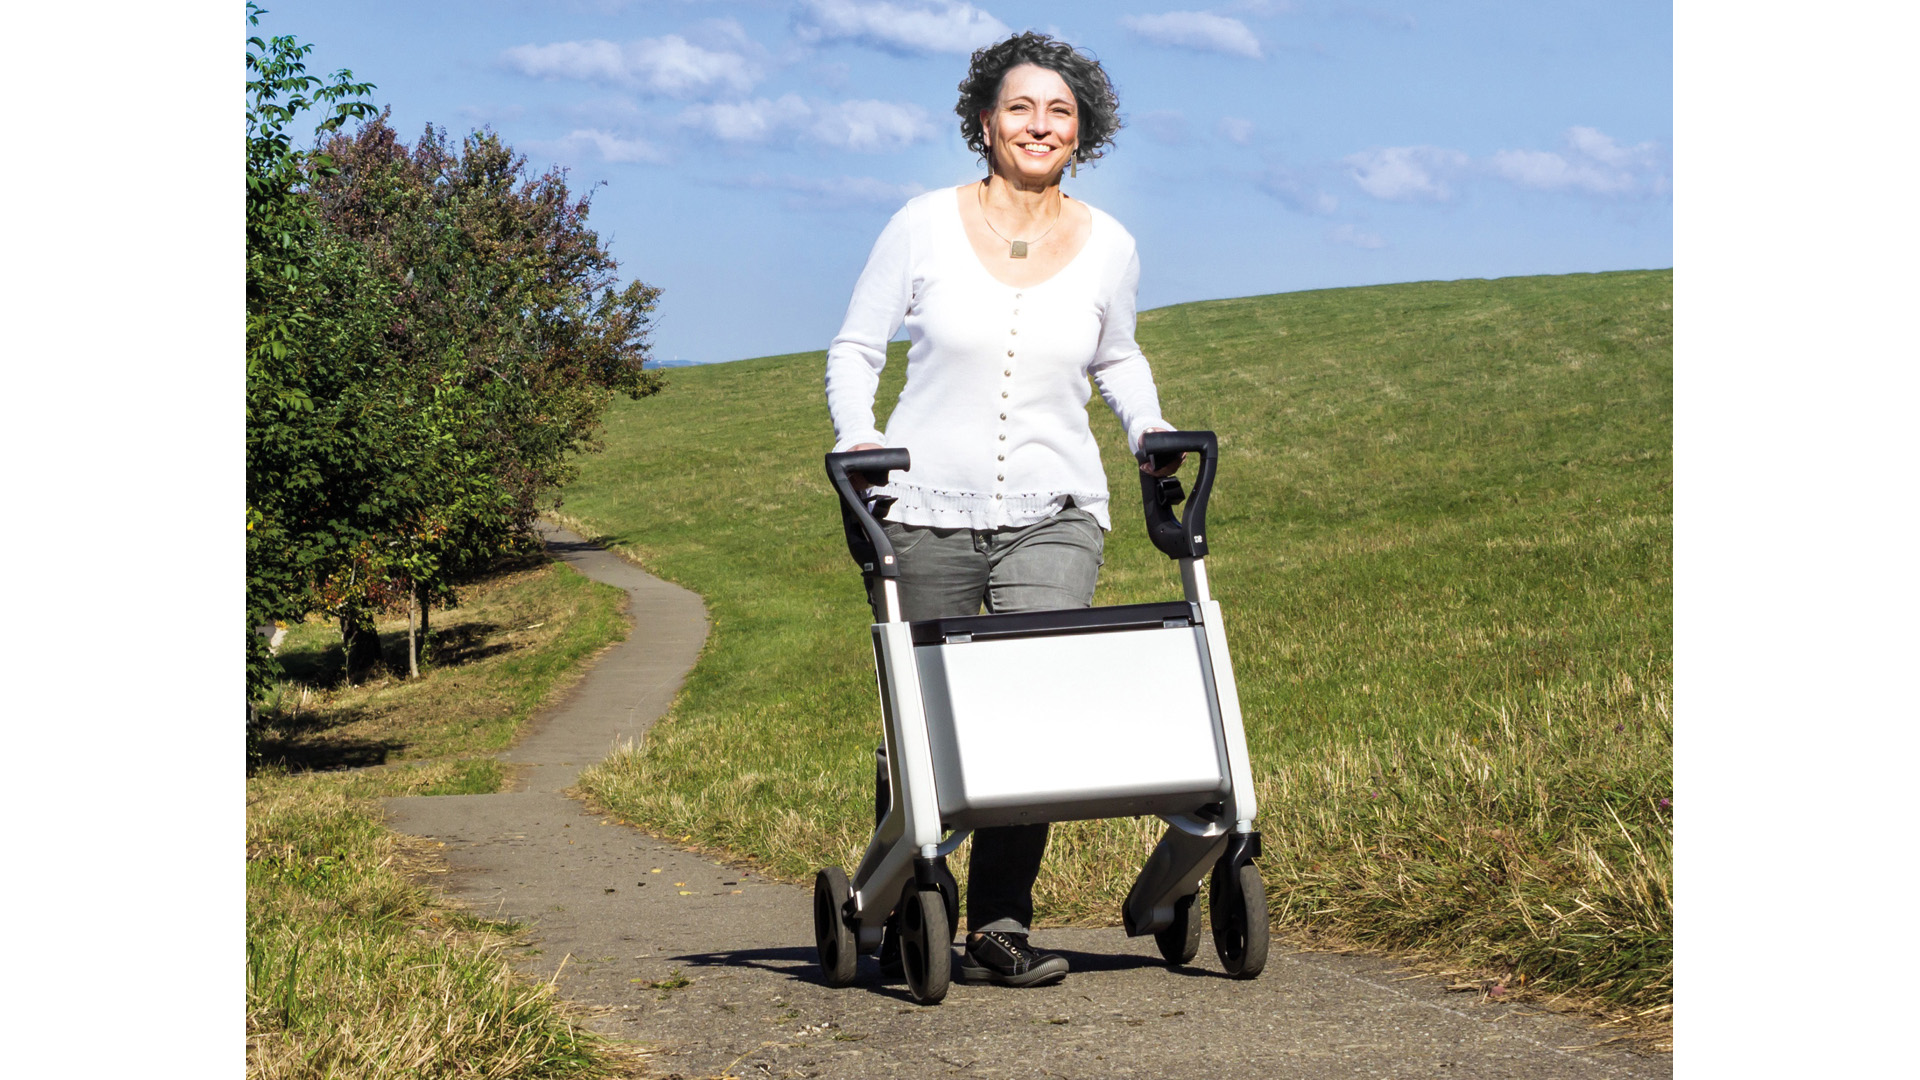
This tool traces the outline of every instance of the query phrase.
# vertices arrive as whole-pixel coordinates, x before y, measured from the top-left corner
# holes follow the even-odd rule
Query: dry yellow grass
[[[443,621],[461,645],[417,683],[387,681],[351,688],[283,689],[264,742],[292,762],[339,761],[351,748],[375,745],[392,764],[376,768],[302,772],[277,763],[257,768],[247,782],[247,1075],[267,1080],[338,1078],[496,1078],[637,1075],[643,1054],[584,1033],[550,984],[515,976],[505,954],[519,940],[515,928],[478,919],[436,899],[401,871],[431,867],[432,854],[381,825],[379,799],[399,795],[495,791],[504,773],[492,758],[471,756],[504,744],[528,715],[578,671],[580,663],[623,632],[622,594],[555,565],[513,572],[477,588]],[[330,629],[312,626],[292,642],[297,670],[325,671]]]

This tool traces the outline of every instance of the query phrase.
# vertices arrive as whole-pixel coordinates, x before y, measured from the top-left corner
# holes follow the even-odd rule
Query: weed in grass
[[[484,794],[495,792],[503,787],[507,769],[497,759],[489,758],[460,760],[451,763],[453,775],[427,786],[420,794],[429,796]]]
[[[650,980],[635,979],[631,982],[642,983],[649,988],[659,991],[658,999],[663,1001],[668,999],[672,991],[678,990],[691,985],[693,980],[684,976],[680,968],[674,968],[666,978],[658,980]]]
[[[1555,992],[1574,989],[1638,1008],[1671,998],[1670,790],[1671,786],[1671,272],[1661,271],[1382,286],[1188,304],[1142,313],[1139,334],[1173,421],[1218,432],[1223,456],[1209,515],[1212,578],[1232,645],[1259,793],[1271,911],[1281,923],[1376,945],[1508,964]],[[784,879],[804,882],[821,863],[856,864],[871,824],[871,753],[880,736],[865,604],[819,461],[830,440],[817,352],[686,370],[667,393],[611,412],[604,455],[586,460],[566,504],[589,535],[600,535],[708,601],[712,636],[674,709],[645,744],[583,775],[583,786],[606,807],[657,832],[756,860]],[[1035,897],[1043,920],[1113,923],[1131,876],[1161,828],[1150,820],[1060,824]],[[1106,415],[1093,417],[1115,502],[1097,604],[1178,597],[1176,568],[1145,541],[1132,462]],[[877,400],[883,419],[904,380],[904,346],[894,345]],[[701,458],[666,470],[649,465],[662,441],[703,445]]]

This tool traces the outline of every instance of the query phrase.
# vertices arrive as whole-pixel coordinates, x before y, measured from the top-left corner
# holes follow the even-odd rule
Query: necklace
[[[977,190],[982,218],[996,237],[1009,244],[1009,258],[1022,259],[1027,258],[1029,243],[1037,243],[1051,232],[1052,228],[1058,224],[1063,208],[1057,209],[1054,219],[1042,233],[1031,241],[1021,240],[1011,240],[998,232],[990,220],[984,202],[985,182]]]

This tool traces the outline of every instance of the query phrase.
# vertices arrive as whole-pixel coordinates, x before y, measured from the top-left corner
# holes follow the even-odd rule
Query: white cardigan
[[[1147,428],[1173,428],[1162,417],[1152,373],[1134,338],[1139,265],[1133,237],[1112,217],[1091,206],[1092,227],[1084,248],[1068,265],[1042,284],[1017,288],[993,279],[972,249],[960,216],[956,189],[950,187],[915,197],[887,223],[858,281],[842,327],[827,352],[826,392],[839,452],[865,442],[908,448],[913,466],[874,491],[897,498],[888,518],[905,524],[987,530],[1031,524],[1056,514],[1070,499],[1110,530],[1107,484],[1088,422],[1089,374],[1121,423],[1132,451]],[[904,323],[909,335],[907,380],[884,433],[875,428],[873,401],[888,342]]]

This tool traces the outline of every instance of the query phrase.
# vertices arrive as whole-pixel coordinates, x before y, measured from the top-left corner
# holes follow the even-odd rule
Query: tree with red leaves
[[[322,220],[330,230],[355,241],[393,291],[396,316],[385,336],[399,373],[393,387],[415,419],[414,443],[400,450],[408,482],[397,498],[410,506],[407,522],[370,561],[388,565],[362,579],[403,578],[422,620],[432,604],[450,599],[452,582],[492,561],[513,536],[526,536],[538,511],[574,473],[573,455],[593,449],[599,421],[616,392],[638,399],[662,388],[661,374],[644,369],[649,322],[660,291],[636,280],[619,286],[616,262],[587,223],[589,199],[572,197],[560,169],[532,175],[525,160],[490,131],[473,132],[455,144],[443,129],[428,128],[411,147],[399,138],[384,114],[321,146],[334,168],[310,185]]]
[[[302,61],[312,47],[283,37],[249,40],[247,255],[247,544],[248,701],[256,702],[278,669],[254,628],[325,610],[340,619],[352,680],[382,663],[373,615],[404,609],[420,613],[406,665],[416,671],[430,604],[450,602],[454,585],[530,539],[532,522],[574,472],[572,456],[594,449],[599,422],[616,393],[639,399],[662,388],[661,374],[645,369],[648,326],[660,292],[640,282],[619,283],[616,263],[587,224],[589,200],[571,196],[560,170],[537,174],[492,132],[475,132],[457,143],[432,127],[410,148],[364,98],[372,88],[343,70],[327,81],[306,74]],[[317,151],[296,150],[289,129],[302,112],[323,108]],[[352,135],[344,127],[354,117],[367,121]]]

